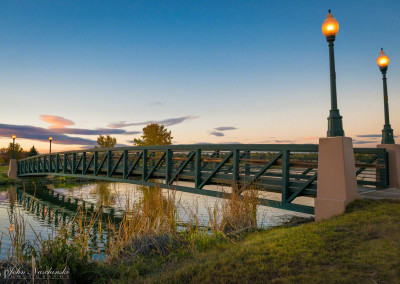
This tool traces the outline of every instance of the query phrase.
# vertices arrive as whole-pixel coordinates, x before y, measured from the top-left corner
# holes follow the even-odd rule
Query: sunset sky
[[[119,145],[133,145],[133,139],[139,137],[144,126],[152,122],[163,124],[172,131],[174,144],[213,143],[318,143],[318,137],[325,137],[330,106],[328,45],[320,29],[329,8],[341,26],[335,42],[338,102],[346,136],[353,137],[355,146],[374,147],[379,142],[384,122],[381,74],[376,64],[376,59],[382,46],[390,59],[388,74],[389,103],[391,124],[396,136],[400,134],[400,1],[152,1],[53,1],[1,0],[0,8],[0,147],[7,147],[13,133],[26,151],[33,145],[42,153],[48,150],[48,136],[54,136],[53,149],[59,151],[93,146],[98,135],[107,134],[117,137]]]

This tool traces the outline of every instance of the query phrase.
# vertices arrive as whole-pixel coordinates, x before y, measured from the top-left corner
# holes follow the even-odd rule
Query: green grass
[[[19,183],[19,181],[11,179],[8,178],[8,173],[9,167],[7,166],[0,166],[0,186],[7,185],[15,184]]]
[[[130,283],[133,279],[147,283],[185,283],[189,282],[198,283],[349,283],[400,283],[400,200],[358,200],[349,206],[346,213],[328,220],[317,223],[311,223],[293,227],[282,227],[269,230],[250,233],[243,239],[235,243],[224,241],[215,241],[213,245],[195,246],[191,253],[178,254],[174,252],[167,256],[154,258],[154,262],[138,260],[133,264],[118,267],[125,279],[113,280],[117,283]]]
[[[9,169],[9,167],[7,166],[0,166],[0,174],[7,174],[7,173]]]

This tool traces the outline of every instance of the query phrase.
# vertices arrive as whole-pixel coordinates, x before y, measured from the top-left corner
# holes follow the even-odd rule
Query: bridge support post
[[[339,136],[338,137],[320,138],[319,143],[318,167],[317,197],[315,200],[315,219],[318,221],[343,213],[348,203],[358,198],[356,174],[354,152],[351,138]]]
[[[17,163],[16,159],[10,159],[9,166],[8,177],[12,179],[17,179],[17,171],[18,171],[17,167]]]
[[[376,146],[378,147],[376,148],[385,148],[388,154],[388,165],[389,181],[389,185],[387,185],[391,188],[400,188],[400,145],[398,144],[381,144]]]

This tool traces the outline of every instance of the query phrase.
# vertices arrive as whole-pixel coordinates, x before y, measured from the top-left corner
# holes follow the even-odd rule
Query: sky
[[[338,104],[343,120],[345,135],[353,138],[354,146],[373,147],[379,143],[384,122],[382,82],[376,59],[382,46],[390,59],[388,78],[390,118],[395,137],[400,135],[400,16],[400,0],[374,1],[187,1],[56,1],[0,0],[0,148],[7,146],[15,132],[18,141],[26,151],[33,145],[42,153],[48,151],[48,136],[54,136],[52,148],[55,152],[95,146],[97,135],[109,134],[117,138],[119,146],[133,145],[133,139],[140,137],[143,126],[153,122],[162,124],[172,131],[173,144],[216,143],[294,143],[298,144],[318,143],[318,137],[326,137],[330,98],[328,45],[320,27],[330,9],[340,25],[335,44]]]

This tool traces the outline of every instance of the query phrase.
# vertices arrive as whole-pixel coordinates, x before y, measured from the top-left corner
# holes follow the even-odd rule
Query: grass
[[[161,265],[190,257],[196,251],[202,251],[218,243],[232,241],[240,237],[243,233],[256,228],[256,196],[253,190],[248,190],[242,198],[223,199],[215,203],[213,209],[208,212],[213,215],[207,226],[199,225],[197,213],[191,212],[189,222],[185,223],[179,219],[178,208],[180,201],[176,199],[175,191],[167,191],[166,195],[161,188],[142,188],[142,197],[131,202],[128,197],[122,222],[116,223],[108,218],[106,222],[102,216],[102,211],[84,211],[80,209],[72,220],[66,223],[62,221],[55,234],[45,240],[38,234],[33,242],[25,240],[25,230],[29,225],[22,215],[17,211],[9,218],[13,228],[10,232],[11,247],[8,252],[9,257],[8,261],[0,263],[0,267],[7,267],[11,265],[18,267],[35,267],[42,269],[62,270],[66,267],[73,281],[78,280],[90,282],[108,283],[110,279],[119,279],[128,275],[130,279],[137,280],[141,277],[155,270]],[[93,237],[103,231],[107,231],[106,247],[103,253],[105,257],[105,262],[97,262],[93,258],[95,252],[90,244]]]
[[[247,283],[394,283],[400,283],[400,201],[388,200],[357,200],[349,206],[346,213],[328,220],[317,223],[311,223],[293,227],[283,227],[269,230],[250,233],[243,239],[236,243],[222,242],[202,252],[198,251],[191,256],[176,263],[164,264],[162,268],[149,273],[137,280],[147,283],[236,283],[240,282]],[[114,280],[115,283],[129,283],[129,278]]]
[[[14,215],[13,247],[11,254],[27,267],[61,269],[67,266],[73,281],[77,280],[89,283],[188,283],[294,283],[400,283],[400,200],[358,200],[348,206],[346,213],[322,222],[297,225],[293,223],[267,230],[260,230],[256,228],[255,193],[250,191],[242,198],[223,199],[208,210],[210,231],[198,226],[198,217],[193,211],[188,226],[182,226],[177,214],[178,201],[172,192],[165,196],[159,188],[144,190],[142,198],[126,205],[126,215],[120,224],[108,223],[106,227],[101,221],[101,213],[79,212],[71,222],[61,226],[54,238],[27,243],[24,238],[25,222]],[[89,249],[89,242],[94,228],[110,231],[105,252],[105,262],[94,261],[92,257],[94,252]]]
[[[18,184],[19,182],[19,181],[8,178],[8,173],[9,167],[7,166],[0,166],[0,186],[5,185]]]
[[[7,174],[9,167],[7,166],[0,166],[0,174]]]

